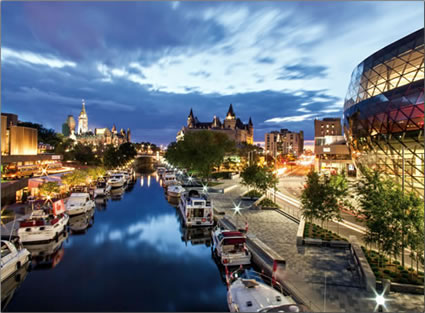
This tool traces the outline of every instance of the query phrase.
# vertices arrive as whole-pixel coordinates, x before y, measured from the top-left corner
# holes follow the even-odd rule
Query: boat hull
[[[30,260],[30,252],[26,249],[21,249],[16,256],[5,264],[2,264],[1,269],[1,283],[16,272]]]
[[[22,243],[38,242],[49,241],[54,239],[58,235],[64,231],[69,220],[69,216],[65,215],[62,219],[52,226],[45,226],[44,230],[40,230],[40,227],[31,227],[20,228],[18,231],[18,235]],[[28,228],[32,230],[27,231]],[[35,229],[38,228],[38,230]]]

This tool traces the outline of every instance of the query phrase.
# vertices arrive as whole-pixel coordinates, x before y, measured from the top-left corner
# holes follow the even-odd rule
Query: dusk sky
[[[59,131],[68,114],[73,114],[76,120],[81,109],[81,100],[85,99],[90,128],[109,127],[115,122],[117,128],[131,129],[133,141],[149,141],[159,144],[167,144],[175,139],[177,131],[184,125],[191,107],[200,121],[212,121],[214,114],[223,119],[231,102],[237,115],[246,123],[251,115],[254,125],[254,141],[264,141],[264,132],[286,128],[295,131],[304,130],[306,139],[313,139],[313,118],[340,117],[351,73],[355,66],[375,51],[423,27],[424,2],[397,2],[130,2],[42,3],[2,2],[1,43],[2,112],[19,114],[19,120],[35,122]]]

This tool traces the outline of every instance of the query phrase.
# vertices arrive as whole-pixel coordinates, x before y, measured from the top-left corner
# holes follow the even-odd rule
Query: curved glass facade
[[[356,164],[362,163],[373,168],[378,168],[404,186],[406,191],[413,190],[423,197],[424,191],[424,29],[420,29],[380,50],[369,57],[356,67],[353,72],[345,101],[343,121],[346,139]]]

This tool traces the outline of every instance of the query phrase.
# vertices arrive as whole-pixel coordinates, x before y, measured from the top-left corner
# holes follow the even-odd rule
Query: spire
[[[190,112],[188,118],[192,118],[194,121],[194,117],[193,112],[191,107]]]
[[[232,104],[230,104],[226,117],[226,119],[232,119],[230,118],[234,119],[235,118],[235,114],[233,110]]]
[[[253,126],[252,120],[250,116],[248,124],[249,126]]]
[[[85,114],[86,114],[85,105],[85,101],[86,100],[82,99],[82,109],[80,115]]]

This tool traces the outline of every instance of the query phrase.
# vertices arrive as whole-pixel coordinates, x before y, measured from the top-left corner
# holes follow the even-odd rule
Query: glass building
[[[346,139],[356,164],[362,164],[381,170],[402,185],[406,191],[414,190],[423,198],[424,190],[424,28],[413,33],[383,48],[367,58],[354,69],[345,102],[343,121]]]

